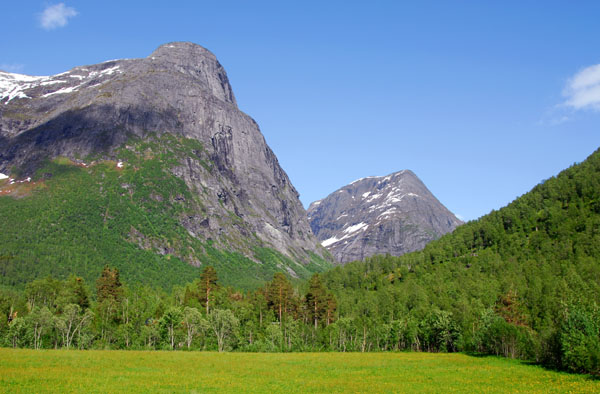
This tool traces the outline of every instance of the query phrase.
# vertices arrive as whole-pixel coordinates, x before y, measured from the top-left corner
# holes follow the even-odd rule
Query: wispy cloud
[[[3,63],[1,64],[0,65],[0,70],[8,72],[17,73],[22,72],[24,68],[24,64],[8,63]]]
[[[590,110],[600,111],[600,64],[587,67],[577,73],[569,79],[563,93],[566,99],[564,105],[573,109],[577,110],[592,109]]]
[[[43,11],[40,16],[40,21],[41,27],[47,30],[50,30],[66,26],[69,19],[77,15],[78,13],[74,8],[66,6],[65,3],[59,3],[57,4],[48,6]]]

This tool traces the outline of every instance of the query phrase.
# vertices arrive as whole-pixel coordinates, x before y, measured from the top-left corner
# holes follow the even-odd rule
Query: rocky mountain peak
[[[255,121],[238,109],[226,72],[213,54],[201,46],[185,42],[175,42],[162,45],[146,58],[136,59],[110,60],[99,64],[77,67],[58,75],[38,77],[0,72],[0,173],[11,175],[12,168],[29,177],[44,163],[57,157],[66,157],[77,161],[92,156],[108,160],[120,160],[117,152],[127,146],[128,141],[160,138],[166,134],[195,141],[203,147],[169,170],[198,195],[203,212],[192,212],[181,220],[182,225],[197,238],[214,241],[225,248],[237,243],[239,251],[249,255],[253,246],[269,246],[285,255],[307,262],[313,254],[327,254],[320,246],[311,231],[297,193],[266,142]]]
[[[308,209],[308,215],[312,230],[324,246],[329,249],[337,260],[342,263],[354,260],[359,260],[374,254],[386,254],[399,255],[423,248],[426,243],[452,230],[462,222],[443,206],[412,171],[404,170],[385,176],[372,176],[359,179],[339,189],[322,200],[313,202]]]
[[[151,63],[153,67],[160,66],[170,70],[176,70],[206,84],[208,88],[215,96],[224,101],[237,105],[233,92],[226,73],[214,54],[200,45],[189,42],[172,42],[160,46],[150,55],[147,58]]]
[[[212,52],[200,45],[192,42],[177,41],[166,43],[161,45],[148,56],[150,58],[154,57],[158,59],[159,58],[165,57],[174,62],[183,62],[193,58],[197,59],[201,57],[206,57],[216,61],[216,57]]]

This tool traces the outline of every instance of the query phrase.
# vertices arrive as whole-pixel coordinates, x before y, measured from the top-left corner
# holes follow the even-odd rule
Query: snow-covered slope
[[[112,62],[106,62],[99,66],[103,68],[98,69],[98,65],[93,66],[94,70],[84,67],[78,67],[67,72],[51,76],[32,76],[0,71],[0,103],[7,104],[14,99],[28,99],[40,97],[47,97],[58,94],[70,93],[78,90],[82,88],[93,87],[102,83],[106,77],[116,73],[122,73],[118,65],[108,64]]]

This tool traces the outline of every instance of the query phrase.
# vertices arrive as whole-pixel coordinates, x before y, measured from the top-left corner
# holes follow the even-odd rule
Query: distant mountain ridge
[[[323,199],[311,203],[307,211],[312,230],[324,247],[328,248],[338,262],[344,263],[365,258],[377,254],[390,254],[396,256],[421,249],[429,242],[451,231],[463,222],[440,203],[414,173],[408,169],[385,176],[373,176],[359,179],[339,189]]]

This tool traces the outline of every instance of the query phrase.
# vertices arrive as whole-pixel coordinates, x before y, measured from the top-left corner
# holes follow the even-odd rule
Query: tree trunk
[[[314,304],[314,327],[315,331],[317,330],[318,326],[318,310],[317,301],[315,297]]]
[[[363,352],[365,352],[366,344],[366,325],[363,325],[363,340],[361,348],[362,353]]]

